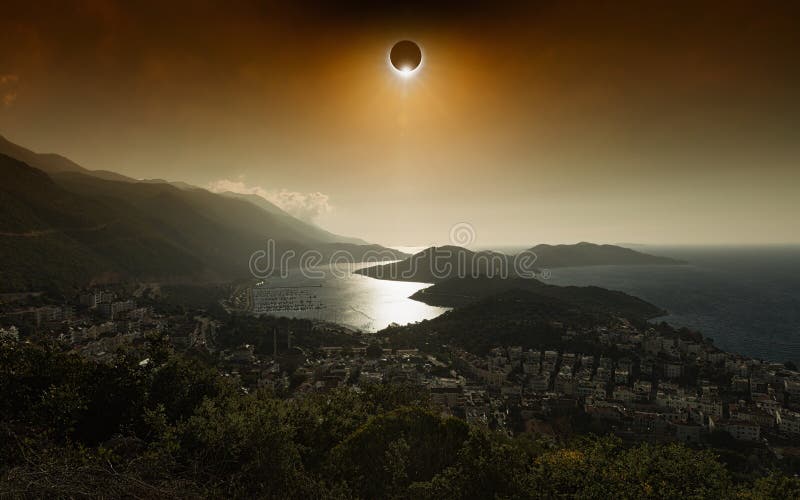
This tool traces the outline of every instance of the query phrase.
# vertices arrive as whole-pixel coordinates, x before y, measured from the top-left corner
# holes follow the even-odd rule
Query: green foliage
[[[583,440],[572,447],[553,451],[536,459],[532,476],[532,488],[545,496],[557,496],[565,493],[584,498],[708,498],[714,496],[727,497],[732,493],[730,475],[711,453],[704,451],[696,451],[677,444],[659,446],[641,445],[630,449],[623,448],[618,440],[609,438]]]
[[[405,406],[427,406],[427,395],[415,387],[402,385],[368,385],[361,393],[346,389],[338,389],[330,393],[313,395],[302,400],[289,402],[289,418],[295,430],[295,438],[300,448],[304,463],[313,468],[320,467],[330,451],[368,421],[370,417],[383,414]]]
[[[76,441],[88,445],[96,445],[118,434],[147,433],[147,426],[143,419],[147,411],[161,407],[169,421],[173,422],[191,415],[203,398],[217,393],[221,383],[216,371],[195,361],[180,357],[170,357],[154,368],[150,365],[141,366],[137,360],[120,354],[112,364],[88,363],[73,354],[61,353],[55,345],[0,344],[0,414],[5,423],[23,426],[29,433],[43,433],[56,442]]]
[[[284,407],[280,401],[261,396],[249,398],[228,398],[221,400],[206,400],[199,405],[194,415],[178,427],[177,438],[180,444],[178,460],[192,471],[193,476],[203,478],[210,489],[235,497],[272,497],[307,498],[316,488],[314,481],[304,470],[299,451],[293,439],[293,430],[284,415]]]
[[[191,416],[195,408],[207,397],[217,394],[219,388],[217,372],[196,360],[173,357],[160,366],[156,367],[152,372],[148,399],[150,408],[161,406],[167,419],[171,421],[178,421]]]
[[[444,469],[429,481],[412,484],[409,490],[413,497],[428,499],[448,498],[453,499],[488,498],[496,497],[503,498],[523,498],[529,496],[529,467],[531,456],[524,450],[503,437],[478,429],[472,429],[468,438],[459,452],[456,463]]]
[[[199,310],[203,310],[207,314],[217,319],[227,319],[227,313],[220,302],[231,295],[229,286],[211,284],[203,285],[161,285],[159,295],[153,298],[147,291],[139,301],[143,305],[151,306],[154,311],[165,314],[182,314]]]
[[[618,439],[584,438],[563,447],[550,447],[531,437],[510,438],[478,428],[470,428],[464,421],[431,413],[427,393],[409,385],[369,385],[360,390],[342,389],[309,395],[300,399],[282,399],[266,393],[245,394],[202,362],[169,354],[155,338],[148,364],[140,365],[136,359],[120,355],[110,364],[89,363],[49,345],[7,343],[0,347],[0,497],[229,498],[617,498],[798,498],[800,480],[777,474],[736,485],[726,467],[711,453],[677,445],[624,447]]]
[[[443,419],[420,408],[403,408],[373,418],[333,449],[327,467],[328,474],[345,482],[356,496],[362,498],[379,498],[405,490],[411,482],[427,481],[438,471],[454,463],[459,451],[468,435],[469,429],[463,421],[451,418]]]
[[[378,344],[370,344],[366,349],[366,355],[370,358],[374,359],[378,358],[382,355],[383,351],[382,347]]]
[[[791,500],[800,498],[800,478],[796,477],[789,477],[774,473],[766,477],[757,479],[754,484],[752,489],[742,491],[740,495],[744,498],[762,500],[770,499],[783,500]]]
[[[569,306],[596,313],[619,315],[635,320],[642,320],[663,314],[659,308],[636,297],[620,292],[593,286],[560,286],[548,285],[537,279],[490,277],[463,277],[453,278],[437,283],[414,294],[412,298],[433,305],[449,307],[461,307],[479,302],[493,296],[514,292],[519,300],[535,301],[539,305],[562,308]]]
[[[430,344],[454,343],[473,353],[485,353],[492,347],[499,345],[520,345],[524,348],[561,345],[564,327],[579,327],[608,323],[612,318],[606,313],[595,313],[577,308],[566,302],[526,291],[514,290],[490,298],[446,313],[432,320],[397,328],[387,333],[394,345],[411,346]],[[556,321],[564,326],[555,326]]]

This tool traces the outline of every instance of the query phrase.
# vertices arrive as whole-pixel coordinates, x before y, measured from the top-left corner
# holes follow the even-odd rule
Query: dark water
[[[668,310],[670,314],[662,319],[675,326],[686,326],[714,339],[716,345],[726,350],[768,360],[800,362],[800,247],[633,247],[644,252],[676,258],[690,263],[682,266],[615,266],[554,268],[549,283],[561,285],[596,285],[632,294]]]

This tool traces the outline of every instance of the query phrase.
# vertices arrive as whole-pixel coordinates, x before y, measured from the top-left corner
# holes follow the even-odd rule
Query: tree
[[[372,344],[366,346],[366,353],[367,357],[374,359],[381,357],[383,353],[383,348],[378,344]]]
[[[194,415],[178,427],[179,457],[198,482],[206,482],[220,495],[246,498],[261,497],[305,498],[319,495],[316,482],[306,472],[300,459],[300,453],[293,439],[293,430],[286,421],[281,401],[266,397],[262,394],[255,397],[227,397],[214,400],[206,399],[199,407]]]
[[[345,482],[355,495],[362,498],[383,498],[406,488],[410,483],[428,481],[441,470],[455,463],[460,449],[470,433],[465,422],[452,418],[441,418],[419,408],[402,408],[374,417],[332,450],[325,472],[328,478]]]
[[[428,499],[446,498],[451,499],[493,498],[520,498],[529,497],[531,493],[528,474],[531,458],[522,448],[503,436],[481,429],[472,429],[468,439],[459,452],[457,463],[444,469],[429,481],[412,484],[409,490],[410,496]]]
[[[773,473],[766,477],[757,479],[754,483],[752,489],[741,491],[741,496],[745,498],[763,500],[769,499],[786,500],[792,500],[800,498],[800,478],[794,477],[789,477],[775,473]]]

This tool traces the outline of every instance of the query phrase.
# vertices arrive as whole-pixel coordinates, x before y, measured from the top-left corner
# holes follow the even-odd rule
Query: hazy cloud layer
[[[213,192],[232,192],[242,194],[252,194],[257,195],[269,201],[291,215],[300,219],[311,222],[321,215],[330,212],[332,208],[329,202],[329,195],[319,192],[302,193],[285,189],[275,190],[267,190],[259,186],[248,186],[244,182],[225,179],[209,182],[208,189]]]

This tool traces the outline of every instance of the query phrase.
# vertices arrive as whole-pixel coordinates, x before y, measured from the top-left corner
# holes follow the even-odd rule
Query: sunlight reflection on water
[[[322,272],[323,278],[310,278],[298,269],[291,270],[285,278],[273,278],[266,280],[266,287],[288,287],[309,286],[309,292],[323,305],[323,309],[299,310],[272,310],[269,314],[300,318],[317,319],[334,322],[363,331],[374,332],[384,328],[394,322],[402,325],[436,317],[449,309],[435,307],[407,298],[418,291],[429,286],[428,283],[404,282],[380,280],[353,273],[356,269],[369,266],[373,264],[363,264],[349,268],[337,265],[337,273],[332,272],[331,266],[321,266],[313,269]]]

